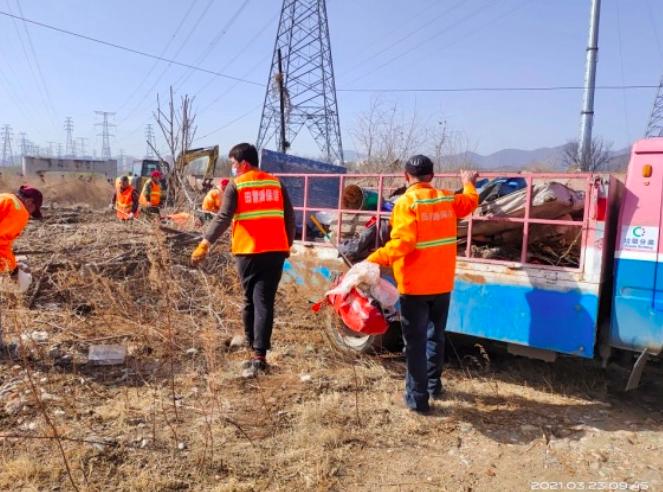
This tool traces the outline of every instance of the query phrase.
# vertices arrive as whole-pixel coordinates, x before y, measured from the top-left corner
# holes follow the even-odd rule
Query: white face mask
[[[237,177],[238,173],[237,169],[234,165],[232,168],[231,166],[231,174],[233,177]]]

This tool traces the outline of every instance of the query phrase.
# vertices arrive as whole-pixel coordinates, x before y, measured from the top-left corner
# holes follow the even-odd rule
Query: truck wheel
[[[402,349],[402,344],[400,323],[392,323],[386,333],[381,335],[362,335],[355,332],[346,327],[341,318],[331,309],[327,309],[325,328],[330,338],[336,347],[345,352],[354,353],[369,353],[380,352],[386,350],[391,350],[396,351]]]

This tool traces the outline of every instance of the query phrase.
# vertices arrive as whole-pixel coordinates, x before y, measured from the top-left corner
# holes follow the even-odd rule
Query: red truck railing
[[[580,255],[577,267],[566,267],[536,263],[536,268],[577,272],[583,270],[585,260],[591,211],[595,209],[595,175],[583,173],[481,173],[482,178],[495,178],[499,177],[522,178],[526,181],[526,191],[524,217],[515,217],[497,216],[485,217],[473,214],[467,218],[467,241],[462,259],[477,263],[514,265],[514,260],[507,260],[472,257],[472,243],[473,223],[481,221],[508,222],[522,224],[522,239],[519,264],[532,264],[527,261],[530,242],[530,226],[535,225],[563,226],[575,228],[581,228],[579,245]],[[323,244],[310,238],[307,229],[310,213],[321,212],[335,214],[338,231],[334,236],[337,247],[342,239],[343,218],[350,215],[373,217],[377,219],[378,234],[381,219],[389,216],[392,212],[381,210],[381,205],[386,191],[397,188],[393,183],[404,184],[403,174],[276,174],[281,178],[303,180],[303,203],[295,205],[294,209],[302,214],[302,234],[299,240],[305,244]],[[574,191],[584,191],[583,215],[582,220],[544,219],[531,217],[533,187],[536,181],[565,181],[580,183],[581,190],[570,186]],[[360,210],[343,208],[341,196],[348,182],[363,181],[377,182],[371,188],[377,192],[377,210]],[[311,206],[311,185],[318,180],[338,179],[338,198],[336,207]],[[435,176],[435,182],[454,180],[460,183],[459,175],[455,174],[441,174]]]

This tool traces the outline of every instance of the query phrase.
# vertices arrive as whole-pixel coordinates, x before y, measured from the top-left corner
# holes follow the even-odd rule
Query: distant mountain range
[[[444,163],[451,168],[470,166],[486,170],[509,170],[514,171],[528,169],[541,171],[547,170],[560,172],[568,169],[564,157],[566,144],[553,147],[544,147],[531,150],[515,149],[503,149],[487,155],[483,155],[470,151],[463,153],[448,155],[444,157]],[[624,169],[628,162],[630,147],[609,152],[611,161],[606,165],[604,170],[617,170]],[[365,156],[361,153],[348,149],[344,151],[345,162],[351,162],[362,161]]]
[[[519,170],[527,168],[537,168],[555,170],[565,170],[564,153],[565,144],[554,147],[545,147],[532,150],[512,149],[504,149],[487,155],[483,155],[472,152],[451,155],[447,157],[450,164],[457,164],[470,163],[481,169]],[[626,148],[610,152],[611,160],[607,166],[608,170],[625,167],[628,161],[630,149]]]

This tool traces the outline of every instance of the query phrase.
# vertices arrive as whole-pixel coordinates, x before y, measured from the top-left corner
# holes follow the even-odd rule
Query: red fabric
[[[327,301],[340,317],[347,328],[357,333],[365,335],[380,335],[385,333],[388,329],[388,325],[377,302],[369,298],[355,288],[354,288],[344,297],[337,295],[333,295],[327,296]]]

